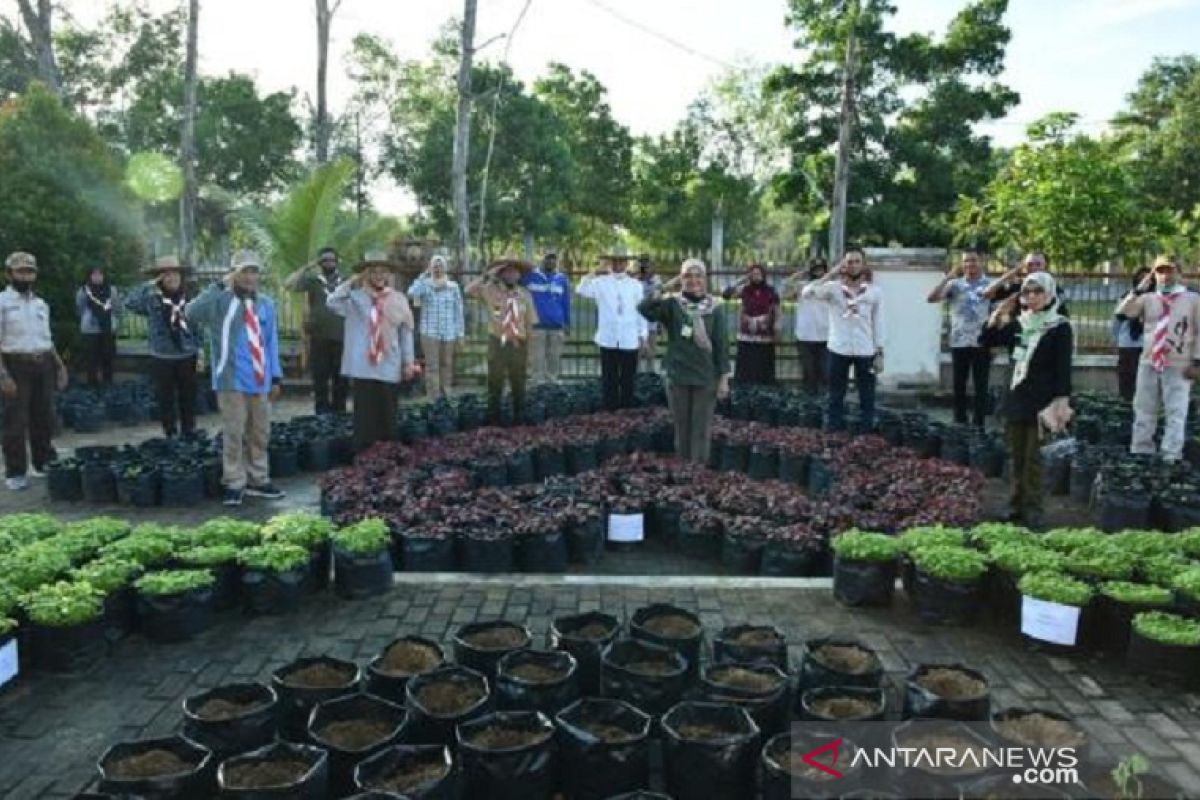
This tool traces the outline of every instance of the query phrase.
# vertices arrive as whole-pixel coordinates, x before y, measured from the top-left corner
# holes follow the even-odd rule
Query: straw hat
[[[499,272],[509,267],[513,267],[519,270],[520,274],[523,276],[533,271],[536,267],[530,261],[513,256],[506,256],[493,260],[488,267],[488,272]]]
[[[191,267],[186,267],[182,265],[177,256],[171,255],[165,255],[160,257],[151,265],[146,267],[142,270],[143,274],[156,277],[167,271],[177,271],[181,273],[186,273],[191,271]]]
[[[361,272],[371,267],[378,266],[382,266],[392,271],[396,271],[398,266],[391,258],[388,252],[383,250],[376,249],[365,251],[363,258],[355,265],[354,272]]]

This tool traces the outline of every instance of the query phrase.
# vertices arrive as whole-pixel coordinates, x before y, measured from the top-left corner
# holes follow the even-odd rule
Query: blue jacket
[[[261,387],[256,381],[248,343],[242,301],[234,292],[214,284],[187,305],[186,314],[189,324],[200,326],[206,331],[212,343],[212,388],[216,391],[231,391],[249,394],[268,394],[274,382],[282,381],[275,302],[260,292],[255,299],[254,308],[263,337],[266,378]]]
[[[557,272],[549,276],[539,267],[524,277],[522,283],[532,295],[539,322],[535,327],[539,329],[560,330],[568,328],[570,324],[571,286],[569,278],[562,273]]]
[[[126,301],[125,307],[131,312],[147,318],[148,337],[150,353],[155,358],[179,360],[196,356],[202,347],[202,336],[198,326],[189,325],[188,331],[181,333],[177,342],[172,335],[168,319],[164,307],[161,291],[155,285],[145,284],[133,290]]]

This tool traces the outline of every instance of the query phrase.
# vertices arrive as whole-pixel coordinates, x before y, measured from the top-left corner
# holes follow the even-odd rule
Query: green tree
[[[837,142],[843,64],[850,35],[856,40],[858,56],[854,77],[855,94],[847,231],[852,239],[873,244],[947,245],[951,240],[954,209],[959,195],[976,196],[990,177],[990,139],[973,133],[976,123],[1003,117],[1020,98],[999,81],[1010,33],[1003,20],[1008,0],[972,0],[957,13],[940,39],[917,33],[899,36],[887,28],[897,8],[886,0],[859,0],[859,14],[851,21],[844,0],[790,0],[789,23],[796,32],[796,47],[807,55],[803,65],[779,69],[767,82],[768,91],[788,108],[791,167],[776,183],[778,201],[813,209],[814,192],[828,199],[833,185],[832,149]]]
[[[138,204],[123,185],[123,171],[103,139],[86,120],[64,107],[60,100],[38,83],[31,84],[25,95],[0,107],[0,172],[4,177],[4,189],[0,194],[0,254],[22,249],[33,253],[40,263],[39,290],[52,307],[55,339],[60,346],[71,344],[78,326],[73,314],[75,290],[82,280],[84,270],[98,264],[107,268],[117,282],[131,277],[143,264],[142,226]]]
[[[1109,259],[1136,258],[1171,230],[1169,216],[1146,207],[1137,197],[1131,172],[1113,140],[1095,139],[1074,131],[1078,116],[1070,113],[1053,113],[1028,127],[1027,142],[1016,148],[994,179],[985,188],[982,199],[962,198],[955,223],[960,239],[983,238],[995,246],[1044,250],[1055,262],[1066,267],[1090,269]]]

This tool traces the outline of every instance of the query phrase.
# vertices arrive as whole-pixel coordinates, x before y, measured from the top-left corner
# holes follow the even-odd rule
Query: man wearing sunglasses
[[[1151,454],[1155,453],[1154,438],[1160,409],[1164,412],[1165,424],[1161,445],[1161,456],[1167,462],[1178,462],[1182,457],[1188,408],[1192,383],[1199,373],[1200,353],[1197,349],[1196,329],[1200,321],[1200,296],[1183,286],[1179,264],[1173,257],[1163,255],[1157,258],[1152,272],[1120,302],[1117,312],[1128,319],[1142,321],[1145,330],[1142,356],[1139,364],[1134,401],[1134,421],[1131,448],[1133,454]]]
[[[1024,278],[1031,275],[1049,271],[1049,257],[1042,251],[1030,251],[1023,260],[1022,264],[1006,272],[994,281],[984,290],[983,295],[988,301],[1001,302],[1015,296],[1019,298]],[[1056,283],[1057,311],[1062,316],[1069,316],[1064,289]]]

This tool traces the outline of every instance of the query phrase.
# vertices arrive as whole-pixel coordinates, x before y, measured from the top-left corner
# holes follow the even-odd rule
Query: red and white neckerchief
[[[865,283],[856,291],[851,289],[843,281],[840,286],[843,297],[845,301],[845,308],[843,312],[843,318],[855,318],[860,316],[859,304],[868,287]]]
[[[387,344],[384,333],[385,306],[390,296],[392,290],[388,287],[375,293],[372,299],[372,306],[369,317],[369,330],[368,353],[369,363],[373,366],[380,364],[387,349]]]
[[[185,313],[184,313],[187,301],[186,297],[181,294],[177,303],[165,295],[162,295],[162,302],[169,310],[169,319],[171,327],[185,332],[189,332],[189,328],[187,324]]]
[[[247,334],[247,342],[249,349],[256,382],[260,387],[266,384],[265,354],[261,326],[251,298],[245,298],[243,302],[244,306],[243,316]]]
[[[1170,343],[1168,336],[1171,324],[1171,315],[1173,303],[1185,293],[1182,292],[1175,293],[1160,293],[1159,298],[1163,305],[1162,314],[1157,323],[1153,335],[1151,354],[1151,364],[1154,370],[1159,373],[1164,372],[1167,366],[1170,350]]]
[[[514,294],[507,297],[501,325],[501,342],[505,345],[520,340],[522,337],[520,304],[517,296]]]

